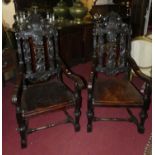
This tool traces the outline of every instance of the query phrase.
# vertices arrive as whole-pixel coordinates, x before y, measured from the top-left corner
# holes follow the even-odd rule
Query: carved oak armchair
[[[58,49],[58,33],[53,24],[52,17],[48,13],[46,19],[42,18],[40,14],[35,11],[27,13],[21,12],[15,16],[15,22],[14,26],[18,49],[19,69],[16,86],[14,92],[12,99],[13,104],[15,104],[16,108],[16,115],[18,126],[18,130],[20,134],[21,140],[21,147],[23,148],[27,146],[27,135],[33,132],[52,127],[59,124],[66,123],[71,123],[75,126],[75,131],[80,131],[80,126],[79,122],[81,111],[80,112],[81,104],[81,90],[84,85],[82,79],[78,76],[74,74],[66,67],[62,61],[59,56]],[[31,117],[36,116],[50,112],[59,111],[57,110],[62,110],[67,116],[65,120],[53,123],[51,122],[47,125],[35,128],[30,128],[28,125],[28,121]],[[73,80],[75,85],[75,89],[73,90],[65,83],[63,79],[64,75]],[[75,107],[74,116],[68,115],[67,108]]]
[[[113,12],[106,16],[107,17],[103,17],[96,15],[95,18],[95,22],[93,31],[94,45],[94,51],[92,59],[92,68],[88,85],[88,106],[87,119],[88,117],[87,131],[90,132],[92,131],[92,125],[94,121],[127,121],[135,123],[139,132],[142,133],[144,132],[144,124],[147,117],[147,111],[149,107],[150,102],[151,90],[151,78],[143,74],[130,55],[130,39],[131,31],[127,24],[123,23],[120,16]],[[103,118],[103,116],[97,116],[97,110],[94,109],[97,108],[102,108],[106,107],[109,108],[113,107],[114,108],[125,108],[130,116],[129,118]],[[138,77],[146,82],[144,94],[141,94],[135,82],[129,80],[129,76],[132,69]],[[134,116],[132,112],[132,108],[140,108],[140,120]]]

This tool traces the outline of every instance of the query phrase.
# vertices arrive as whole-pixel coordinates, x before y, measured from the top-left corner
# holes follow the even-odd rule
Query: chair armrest
[[[79,89],[83,89],[85,86],[84,80],[80,77],[77,75],[73,73],[72,72],[60,59],[59,62],[61,66],[63,73],[69,78],[73,80]]]
[[[128,61],[128,62],[131,67],[136,74],[138,76],[146,82],[149,83],[152,81],[152,78],[148,76],[141,72],[140,68],[139,68],[134,59],[130,56],[127,57]]]
[[[12,103],[16,105],[19,105],[21,101],[21,97],[22,91],[23,87],[22,89],[23,83],[22,85],[23,81],[23,77],[22,73],[18,73],[16,77],[17,79],[16,78],[16,83],[15,87],[13,91],[12,99]]]

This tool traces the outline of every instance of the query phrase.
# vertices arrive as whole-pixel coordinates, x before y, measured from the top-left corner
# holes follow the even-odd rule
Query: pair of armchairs
[[[58,46],[58,33],[53,24],[51,15],[49,13],[45,20],[35,11],[30,14],[20,13],[15,16],[15,25],[14,25],[17,42],[18,50],[19,70],[17,78],[17,81],[12,99],[12,101],[16,106],[16,116],[18,125],[18,129],[21,139],[21,147],[24,148],[27,146],[27,135],[33,132],[52,127],[64,123],[73,123],[76,132],[80,130],[80,126],[79,122],[81,113],[81,105],[82,101],[81,92],[85,85],[83,79],[72,72],[63,62],[59,57]],[[121,121],[127,120],[136,124],[139,132],[144,133],[144,123],[147,117],[147,111],[149,107],[151,92],[151,78],[148,77],[141,72],[135,62],[130,56],[130,42],[131,30],[127,25],[123,23],[119,15],[112,13],[105,17],[96,16],[95,20],[93,33],[94,39],[94,51],[92,59],[92,70],[90,74],[90,79],[88,82],[88,108],[87,115],[88,119],[87,130],[88,132],[92,131],[92,123],[95,121],[113,120],[114,121],[118,120]],[[58,111],[59,110],[63,111],[66,115],[66,119],[53,123],[52,122],[47,125],[35,128],[29,128],[28,124],[28,120],[33,117],[50,112]],[[128,119],[117,118],[96,118],[94,110],[97,107],[105,107],[126,108],[130,116]],[[131,69],[132,68],[136,74],[146,82],[145,91],[142,95],[128,79]],[[129,108],[141,108],[140,119],[140,123],[132,113]],[[75,88],[71,89],[64,80],[64,75],[74,81]],[[71,116],[67,111],[70,107],[74,108],[74,116]],[[105,73],[102,75],[99,73]]]

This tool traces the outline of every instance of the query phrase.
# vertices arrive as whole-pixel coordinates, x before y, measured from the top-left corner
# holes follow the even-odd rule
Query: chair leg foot
[[[24,117],[23,119],[21,112],[19,110],[18,112],[18,108],[17,111],[16,115],[17,121],[19,128],[18,127],[19,131],[21,140],[21,148],[26,148],[27,146],[27,132],[28,124],[27,119],[26,121]]]
[[[87,132],[92,132],[92,125],[88,124],[87,127]]]
[[[78,108],[77,112],[76,110],[74,114],[75,115],[75,119],[74,126],[76,132],[79,131],[80,131],[80,124],[79,123],[81,112]]]
[[[144,125],[146,120],[148,116],[147,114],[147,110],[146,109],[142,109],[141,113],[140,114],[140,124],[138,126],[138,132],[140,133],[144,133],[145,130]]]
[[[142,134],[144,133],[145,129],[143,126],[139,125],[138,128],[138,132]]]
[[[26,148],[27,146],[27,130],[26,132],[27,127],[25,126],[21,129],[24,129],[20,131],[21,141],[21,146],[22,148]]]
[[[74,125],[75,129],[76,132],[80,131],[80,125],[78,124],[76,124]]]
[[[88,121],[87,128],[87,132],[92,132],[92,124],[94,116],[94,114],[93,110],[89,110],[91,111],[88,111],[87,116]]]
[[[27,141],[25,140],[21,140],[21,146],[22,148],[26,148],[27,146]]]

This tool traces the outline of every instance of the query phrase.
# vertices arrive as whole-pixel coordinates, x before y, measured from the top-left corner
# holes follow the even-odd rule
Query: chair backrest
[[[15,22],[14,26],[15,30],[15,34],[17,41],[18,53],[19,61],[19,65],[22,65],[24,69],[26,79],[30,82],[35,82],[47,80],[50,76],[55,74],[57,71],[56,60],[58,57],[58,48],[57,43],[58,33],[56,29],[55,30],[52,20],[52,18],[48,13],[46,18],[43,18],[35,9],[31,12],[26,12],[28,13],[22,12],[18,13],[15,17]]]
[[[96,70],[99,72],[103,72],[107,74],[115,74],[119,72],[127,71],[126,56],[130,50],[130,39],[131,31],[127,24],[123,23],[120,16],[116,13],[115,12],[111,12],[110,14],[104,17],[96,17],[95,24],[93,32],[94,44],[94,52],[93,57],[97,57],[97,65]]]

